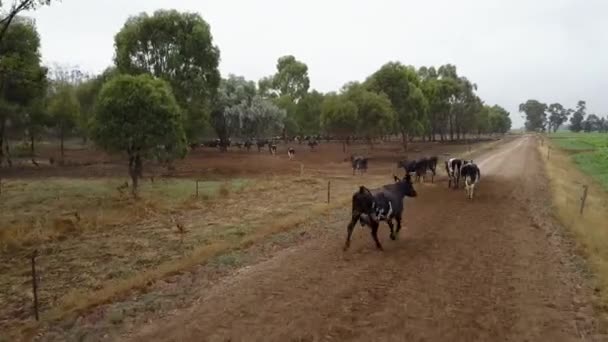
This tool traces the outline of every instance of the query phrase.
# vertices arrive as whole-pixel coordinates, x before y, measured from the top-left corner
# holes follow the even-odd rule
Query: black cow
[[[295,149],[291,147],[289,148],[287,153],[290,160],[293,160],[291,159],[295,158]]]
[[[368,161],[370,159],[362,156],[355,156],[351,155],[351,158],[350,158],[352,166],[353,172],[354,176],[357,169],[360,173],[367,171]]]
[[[417,168],[417,161],[413,160],[404,160],[402,161],[398,161],[397,163],[397,167],[399,168],[403,168],[407,176],[408,175],[409,175],[416,172]]]
[[[449,182],[448,183],[448,187],[451,188],[453,183],[456,190],[459,186],[460,178],[460,171],[463,164],[462,160],[457,158],[452,158],[445,161],[445,166],[448,177]]]
[[[363,186],[353,195],[352,204],[351,220],[347,227],[347,235],[344,250],[348,249],[350,245],[351,235],[358,220],[362,226],[370,226],[372,237],[379,251],[383,249],[378,239],[377,234],[380,221],[386,221],[390,229],[390,238],[394,241],[401,228],[403,210],[403,200],[405,196],[412,197],[418,196],[411,181],[411,176],[407,175],[402,180],[395,176],[396,183],[383,186],[382,188],[372,191]],[[392,219],[397,221],[397,228],[395,233]]]
[[[480,171],[477,165],[472,161],[465,162],[467,163],[461,167],[460,173],[465,183],[465,191],[467,198],[472,200],[474,196],[474,190],[475,186],[480,180],[481,174],[480,176]]]
[[[260,140],[257,140],[256,144],[258,149],[258,152],[261,152],[262,148],[268,144],[269,144],[268,140],[264,139]]]
[[[310,150],[314,150],[315,148],[318,144],[319,143],[315,140],[311,140],[308,142],[308,146],[312,149]]]
[[[245,141],[244,146],[245,147],[247,151],[251,151],[250,150],[253,144],[250,139],[249,141],[249,139]]]

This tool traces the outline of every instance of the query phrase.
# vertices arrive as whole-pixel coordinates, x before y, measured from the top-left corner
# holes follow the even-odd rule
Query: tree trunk
[[[449,130],[450,140],[453,141],[454,139],[454,129],[453,120],[450,116],[449,121]]]
[[[60,165],[63,165],[64,163],[64,133],[63,129],[60,129]]]
[[[4,161],[4,140],[5,126],[6,120],[7,119],[3,118],[2,119],[0,122],[0,165],[1,167]]]
[[[34,158],[35,156],[35,139],[34,135],[30,133],[30,145],[31,157]]]
[[[401,132],[402,136],[404,151],[407,151],[408,149],[408,142],[409,138],[408,134],[404,131]]]
[[[134,198],[137,198],[138,180],[142,176],[143,172],[143,168],[140,156],[137,154],[134,156],[130,156],[129,161],[129,174],[131,178],[132,182],[132,194]]]

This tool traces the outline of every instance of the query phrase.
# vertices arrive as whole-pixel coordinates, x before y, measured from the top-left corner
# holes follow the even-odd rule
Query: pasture
[[[40,279],[40,308],[43,321],[60,319],[84,312],[100,304],[123,298],[134,290],[143,291],[155,281],[197,265],[213,262],[237,264],[231,253],[248,248],[336,208],[349,204],[352,194],[360,185],[377,186],[391,182],[394,172],[403,177],[403,170],[396,170],[396,160],[430,155],[447,156],[481,148],[484,143],[463,144],[413,143],[407,156],[397,142],[382,142],[371,148],[366,145],[351,145],[345,154],[341,143],[321,143],[313,152],[305,145],[279,144],[276,157],[266,152],[230,150],[224,153],[212,148],[197,148],[171,170],[150,163],[145,165],[139,199],[134,199],[121,186],[128,180],[124,158],[110,155],[73,142],[66,152],[66,166],[55,166],[42,162],[57,153],[54,145],[41,145],[38,158],[40,166],[33,166],[28,159],[16,159],[14,167],[2,169],[2,191],[0,198],[0,271],[0,302],[5,303],[0,311],[0,329],[20,327],[32,320],[29,255],[35,250],[39,251],[38,264]],[[362,175],[353,176],[349,158],[351,153],[369,156],[369,169]],[[290,161],[286,151],[292,145],[297,151],[295,159]],[[328,181],[332,185],[328,205]],[[199,189],[196,197],[196,179]]]
[[[562,133],[550,134],[549,137],[554,143],[559,148],[571,155],[572,159],[581,170],[591,176],[596,181],[604,187],[608,191],[608,134],[600,133],[580,133],[564,132]]]

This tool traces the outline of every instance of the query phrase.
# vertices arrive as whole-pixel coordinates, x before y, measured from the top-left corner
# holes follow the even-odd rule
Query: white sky
[[[347,81],[362,80],[386,62],[396,60],[416,66],[455,63],[459,72],[478,84],[478,93],[486,103],[502,105],[510,111],[516,128],[524,123],[517,111],[518,104],[532,97],[547,103],[558,102],[573,108],[578,99],[586,100],[590,114],[608,115],[608,97],[604,94],[608,88],[608,0],[450,0],[419,1],[389,0],[364,1],[354,0],[318,0],[298,1],[276,0],[64,0],[34,13],[42,40],[42,53],[45,63],[78,65],[84,70],[98,72],[111,64],[114,51],[113,38],[129,16],[162,8],[198,12],[210,24],[215,43],[221,50],[220,69],[223,75],[234,73],[255,80],[274,72],[277,58],[288,53],[308,64],[312,87],[321,91],[337,90]]]

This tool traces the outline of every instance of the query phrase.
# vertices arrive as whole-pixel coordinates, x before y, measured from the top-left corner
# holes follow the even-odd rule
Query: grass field
[[[555,146],[570,154],[573,161],[581,170],[591,176],[596,181],[604,187],[608,191],[608,134],[602,133],[578,133],[565,132],[548,135]]]

